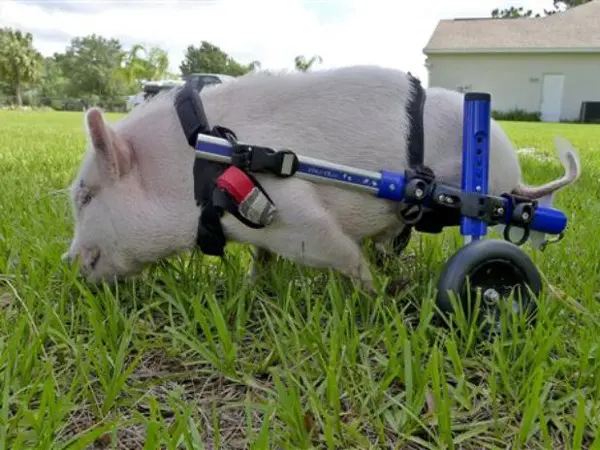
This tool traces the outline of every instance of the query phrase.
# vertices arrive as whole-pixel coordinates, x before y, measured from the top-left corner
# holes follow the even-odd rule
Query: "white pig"
[[[99,109],[91,108],[85,116],[89,147],[72,187],[75,224],[74,237],[64,258],[71,261],[77,258],[84,276],[91,281],[111,281],[139,273],[146,264],[194,247],[200,209],[195,202],[192,170],[195,154],[187,142],[175,109],[174,89],[138,107],[117,123],[108,124]],[[401,171],[407,167],[406,147],[409,124],[406,107],[412,93],[407,75],[401,71],[370,66],[355,66],[332,70],[274,75],[254,74],[241,77],[234,82],[206,87],[200,94],[210,125],[219,125],[232,129],[240,141],[276,149],[287,148],[299,154],[374,171],[383,169]],[[251,244],[266,254],[277,254],[307,266],[334,269],[372,290],[372,273],[360,247],[367,237],[385,243],[403,229],[393,203],[373,196],[291,177],[286,179],[261,174],[256,177],[273,200],[277,210],[276,221],[262,229],[251,229],[227,213],[221,222],[228,240]],[[439,88],[428,88],[424,110],[424,161],[441,181],[459,186],[461,177],[463,94]],[[580,161],[572,147],[564,141],[556,141],[566,175],[539,187],[525,187],[521,181],[521,170],[515,150],[499,124],[491,122],[489,192],[495,195],[511,192],[537,199],[571,183],[580,176]]]

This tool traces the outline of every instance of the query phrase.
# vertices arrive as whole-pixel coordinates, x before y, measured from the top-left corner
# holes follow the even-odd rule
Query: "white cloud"
[[[172,70],[176,71],[186,47],[204,40],[210,41],[243,62],[260,60],[264,68],[292,68],[294,56],[320,54],[324,59],[322,67],[369,63],[398,68],[415,73],[427,84],[427,77],[422,50],[439,20],[457,17],[487,17],[495,7],[521,6],[539,12],[552,6],[552,0],[525,0],[521,2],[506,0],[418,0],[414,2],[391,0],[183,0],[111,2],[62,0],[35,1],[31,0],[14,1],[0,0],[0,26],[15,26],[33,33],[35,46],[45,55],[64,50],[71,37],[94,33],[120,38],[126,46],[136,42],[160,46],[169,52]]]

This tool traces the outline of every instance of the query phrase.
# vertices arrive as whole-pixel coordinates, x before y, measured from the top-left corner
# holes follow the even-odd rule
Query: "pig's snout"
[[[62,254],[61,259],[68,264],[80,263],[83,273],[87,274],[92,272],[96,267],[101,255],[100,250],[96,247],[83,247],[75,248],[72,244],[68,251]]]

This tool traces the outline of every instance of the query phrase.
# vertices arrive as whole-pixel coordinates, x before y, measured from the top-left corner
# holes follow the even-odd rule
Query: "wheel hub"
[[[498,307],[500,302],[504,299],[508,300],[508,298],[513,292],[514,298],[511,305],[514,312],[519,311],[519,294],[523,302],[527,302],[527,293],[523,288],[524,275],[519,268],[507,261],[500,259],[492,259],[482,263],[471,271],[470,278],[470,286],[471,300],[473,303],[479,290],[482,295],[482,305],[486,312],[491,314],[496,317],[499,313]]]
[[[497,303],[500,299],[500,294],[493,288],[488,288],[484,291],[483,296],[483,298],[486,303],[491,306],[492,305]]]

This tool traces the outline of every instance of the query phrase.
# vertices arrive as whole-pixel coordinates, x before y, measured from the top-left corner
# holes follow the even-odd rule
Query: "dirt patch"
[[[231,381],[217,374],[201,374],[183,365],[180,359],[169,357],[163,350],[153,350],[145,354],[137,368],[128,379],[123,397],[132,405],[127,408],[119,408],[115,410],[120,422],[134,422],[118,429],[116,438],[108,434],[97,440],[90,449],[99,449],[114,448],[126,450],[136,450],[144,448],[146,437],[146,423],[144,419],[150,419],[158,406],[158,413],[163,430],[161,436],[165,435],[164,428],[174,430],[177,421],[185,407],[196,426],[206,449],[218,448],[235,450],[248,448],[247,436],[249,429],[252,434],[258,433],[263,422],[263,413],[257,410],[247,408],[247,401],[258,402],[266,396],[262,389]],[[90,428],[94,423],[94,417],[88,410],[82,409],[70,417],[67,436],[72,436]]]

